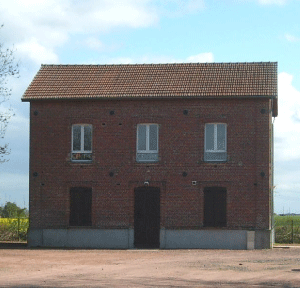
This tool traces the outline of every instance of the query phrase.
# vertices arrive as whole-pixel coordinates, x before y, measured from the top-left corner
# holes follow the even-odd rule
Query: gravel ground
[[[17,245],[0,245],[0,287],[205,287],[300,287],[300,248],[296,246],[286,247],[277,247],[270,250],[233,251],[228,250],[100,250],[56,249],[31,249]]]

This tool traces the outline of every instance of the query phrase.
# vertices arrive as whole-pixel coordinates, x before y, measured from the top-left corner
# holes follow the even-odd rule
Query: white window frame
[[[159,150],[159,124],[155,123],[141,123],[137,125],[136,134],[136,154],[158,154]],[[139,150],[139,141],[138,136],[139,127],[142,126],[146,126],[146,150]],[[157,128],[157,134],[156,139],[157,137],[157,144],[156,142],[157,149],[155,150],[150,150],[150,136],[149,138],[150,132],[150,127],[151,125],[155,125]],[[155,160],[149,159],[151,160],[138,160],[138,162],[157,162],[158,160],[159,159]]]
[[[71,144],[72,152],[71,150],[72,155],[75,154],[92,154],[92,138],[93,129],[92,124],[73,124],[71,130],[72,138],[71,136],[72,146]],[[80,150],[74,150],[73,145],[74,144],[73,139],[74,135],[73,134],[73,127],[75,126],[79,126],[81,127],[81,131],[80,138],[81,136],[80,145]],[[91,150],[84,150],[84,128],[88,126],[91,127]],[[72,161],[90,161],[92,160],[78,159],[72,159]]]
[[[223,153],[227,152],[227,125],[224,123],[206,123],[205,126],[205,152],[222,153]],[[218,150],[217,147],[217,125],[224,125],[225,127],[225,146],[224,150]],[[207,125],[214,125],[214,149],[212,150],[208,150],[206,147],[206,134],[207,128],[206,130]]]

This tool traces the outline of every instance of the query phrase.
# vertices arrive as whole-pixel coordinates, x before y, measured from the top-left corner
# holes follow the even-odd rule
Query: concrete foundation
[[[86,248],[120,249],[124,249],[133,248],[134,238],[133,229],[109,229],[105,230],[101,229],[89,229],[79,228],[77,229],[30,229],[28,235],[28,245],[31,247],[35,247],[39,246],[44,247],[63,247]]]
[[[249,249],[267,249],[272,248],[272,231],[268,230],[258,230],[254,231],[240,230],[176,230],[160,229],[160,249],[230,249],[234,250]],[[75,228],[73,229],[30,229],[28,233],[28,243],[29,247],[62,247],[85,248],[114,249],[130,249],[134,248],[134,229],[97,229]]]

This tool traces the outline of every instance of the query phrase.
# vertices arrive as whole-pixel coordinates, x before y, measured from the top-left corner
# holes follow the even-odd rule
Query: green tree
[[[14,203],[8,201],[2,209],[2,215],[0,215],[4,218],[23,218],[27,216],[26,210],[28,209],[24,208],[23,209],[19,207]]]
[[[14,53],[14,48],[6,48],[0,40],[0,105],[5,102],[9,100],[12,90],[7,86],[7,82],[9,77],[19,77],[19,70],[18,63],[15,62]],[[13,115],[12,109],[0,109],[0,139],[4,138],[7,126],[10,119]],[[0,163],[6,161],[4,156],[9,154],[8,143],[4,144],[0,144]],[[0,30],[4,26],[0,25]]]

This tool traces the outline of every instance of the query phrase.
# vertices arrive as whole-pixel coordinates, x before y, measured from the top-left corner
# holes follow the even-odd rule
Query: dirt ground
[[[234,251],[226,250],[103,250],[31,249],[17,246],[13,247],[0,245],[0,287],[205,287],[300,287],[300,247],[278,247],[271,250]]]

